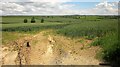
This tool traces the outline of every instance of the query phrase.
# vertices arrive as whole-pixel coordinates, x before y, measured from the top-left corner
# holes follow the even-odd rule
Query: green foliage
[[[32,16],[31,23],[35,23],[35,18],[33,17]]]
[[[13,32],[2,32],[2,43],[3,45],[7,45],[9,42],[9,44],[14,41],[25,36],[24,34]]]
[[[98,38],[94,40],[95,41],[90,44],[92,46],[100,46],[104,43],[102,43],[102,38]]]
[[[114,32],[110,32],[112,33],[108,33],[103,37],[97,39],[90,45],[95,46],[101,46],[102,47],[102,51],[98,53],[100,54],[97,54],[100,56],[98,57],[105,61],[109,62],[114,65],[115,63],[115,65],[119,63],[120,61],[120,44],[118,40],[118,34]]]
[[[102,47],[103,49],[102,53],[103,51],[102,56],[102,58],[107,61],[112,63],[116,63],[114,64],[118,63],[118,60],[120,63],[120,43],[118,42],[118,38],[117,34],[113,33],[107,35],[103,38],[102,42],[103,41]]]
[[[90,21],[79,23],[77,23],[71,24],[63,28],[58,30],[57,32],[63,35],[71,37],[82,37],[83,36],[87,39],[92,39],[96,37],[101,37],[105,35],[105,34],[110,32],[117,31],[117,20],[103,20],[99,21],[95,22],[97,21]]]
[[[51,24],[53,23],[49,24],[51,23],[41,24],[36,23],[38,24],[31,24],[27,23],[25,24],[18,24],[20,25],[16,24],[6,24],[8,25],[4,24],[2,30],[2,31],[13,32],[17,32],[15,31],[20,32],[35,32],[40,31],[46,29],[57,29],[62,28],[68,24],[59,24],[55,23]]]
[[[24,19],[24,23],[27,23],[29,21],[26,19]]]
[[[42,17],[41,22],[42,23],[44,23],[44,19]]]

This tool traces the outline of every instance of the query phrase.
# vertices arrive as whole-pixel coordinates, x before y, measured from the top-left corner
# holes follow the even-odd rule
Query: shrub
[[[35,23],[35,18],[33,17],[32,16],[31,23]]]
[[[103,53],[102,58],[106,61],[111,62],[113,64],[117,64],[119,60],[120,63],[120,45],[118,41],[118,37],[117,34],[113,33],[108,35],[104,38],[102,49],[103,47]]]
[[[100,52],[99,53],[100,56],[98,57],[105,61],[109,62],[113,65],[118,65],[120,61],[120,45],[118,41],[118,38],[117,33],[110,33],[105,36],[101,38],[95,40],[92,44],[94,46],[98,46],[99,44],[102,48],[102,51]]]
[[[24,19],[24,23],[27,23],[29,21],[26,19]]]
[[[93,46],[101,46],[102,44],[102,38],[97,38],[97,39],[89,45]]]
[[[44,23],[44,19],[42,17],[41,22],[42,23]]]

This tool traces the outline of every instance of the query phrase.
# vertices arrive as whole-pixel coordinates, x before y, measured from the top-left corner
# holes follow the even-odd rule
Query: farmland
[[[95,47],[100,47],[95,50],[100,49],[102,49],[95,53],[95,58],[96,56],[98,60],[103,61],[109,62],[112,63],[118,63],[120,60],[119,54],[120,55],[119,49],[120,51],[120,46],[118,42],[118,17],[116,16],[82,16],[76,15],[72,15],[68,16],[34,16],[35,19],[35,23],[31,23],[31,19],[33,16],[3,16],[2,19],[2,24],[1,22],[2,28],[2,44],[5,46],[9,46],[12,44],[7,44],[12,42],[18,40],[25,37],[31,37],[33,44],[37,43],[36,42],[36,40],[30,36],[35,36],[42,37],[40,33],[39,35],[41,36],[36,35],[37,34],[40,32],[46,31],[44,35],[50,35],[54,38],[56,38],[56,42],[58,38],[59,40],[60,38],[61,42],[57,43],[53,49],[57,51],[56,49],[58,48],[66,52],[68,50],[76,49],[76,50],[73,54],[78,51],[78,55],[79,54],[82,52],[79,52],[80,51],[84,50],[84,48],[87,52],[89,48]],[[88,44],[83,47],[82,48],[78,46],[76,42],[74,44],[74,41],[76,41],[80,44]],[[24,19],[26,19],[28,20],[27,23],[24,23]],[[71,47],[70,45],[66,45],[67,43],[68,42],[71,42]],[[41,19],[44,19],[44,22],[41,23]],[[62,42],[62,38],[60,37],[64,37],[63,38],[66,42],[64,42],[64,40]],[[70,38],[70,41],[68,41],[65,38]],[[68,46],[71,48],[63,47],[63,46]],[[90,43],[84,42],[86,41],[90,41]],[[94,50],[96,48],[92,49]],[[39,41],[38,42],[39,44]]]

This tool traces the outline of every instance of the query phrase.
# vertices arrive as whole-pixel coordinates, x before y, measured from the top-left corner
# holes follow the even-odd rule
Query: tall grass
[[[88,39],[92,39],[96,37],[100,37],[105,35],[105,34],[110,32],[117,31],[117,24],[116,20],[103,20],[99,21],[89,21],[80,23],[74,24],[69,25],[57,31],[57,33],[67,36],[72,37],[83,37],[84,36],[88,38]]]
[[[3,25],[2,31],[11,32],[35,32],[47,29],[57,29],[62,28],[67,25],[69,24],[56,24],[52,23],[54,24],[27,24],[29,25],[25,24],[25,26],[23,23],[23,25],[9,24],[7,27],[6,23],[4,27]]]
[[[118,33],[112,32],[114,33],[109,33],[103,37],[99,39],[98,40],[93,42],[95,46],[96,45],[100,45],[102,47],[102,51],[100,52],[99,52],[98,56],[99,54],[99,58],[100,58],[104,61],[110,62],[112,65],[118,65],[120,61],[120,44],[118,40]]]

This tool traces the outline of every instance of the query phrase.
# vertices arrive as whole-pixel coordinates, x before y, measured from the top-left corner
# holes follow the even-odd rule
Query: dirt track
[[[57,65],[55,64],[64,65],[72,65],[70,64],[75,65],[98,65],[99,63],[99,61],[95,59],[95,55],[99,49],[99,47],[91,47],[89,48],[87,44],[89,44],[92,42],[89,40],[84,40],[84,43],[79,42],[76,40],[72,40],[72,39],[57,35],[51,35],[53,34],[45,35],[45,32],[47,31],[42,31],[44,32],[41,32],[35,35],[18,40],[18,44],[23,42],[24,40],[28,40],[30,44],[30,47],[26,47],[25,45],[22,45],[23,48],[21,49],[22,59],[21,64],[36,65],[49,65],[47,64],[52,65]],[[4,57],[4,64],[8,64],[9,61],[10,63],[9,64],[19,64],[19,60],[20,61],[17,55],[18,55],[19,52],[15,52],[14,50],[14,53],[10,53],[5,55],[9,57]],[[84,44],[84,48],[83,46]],[[12,57],[14,58],[11,58]]]

